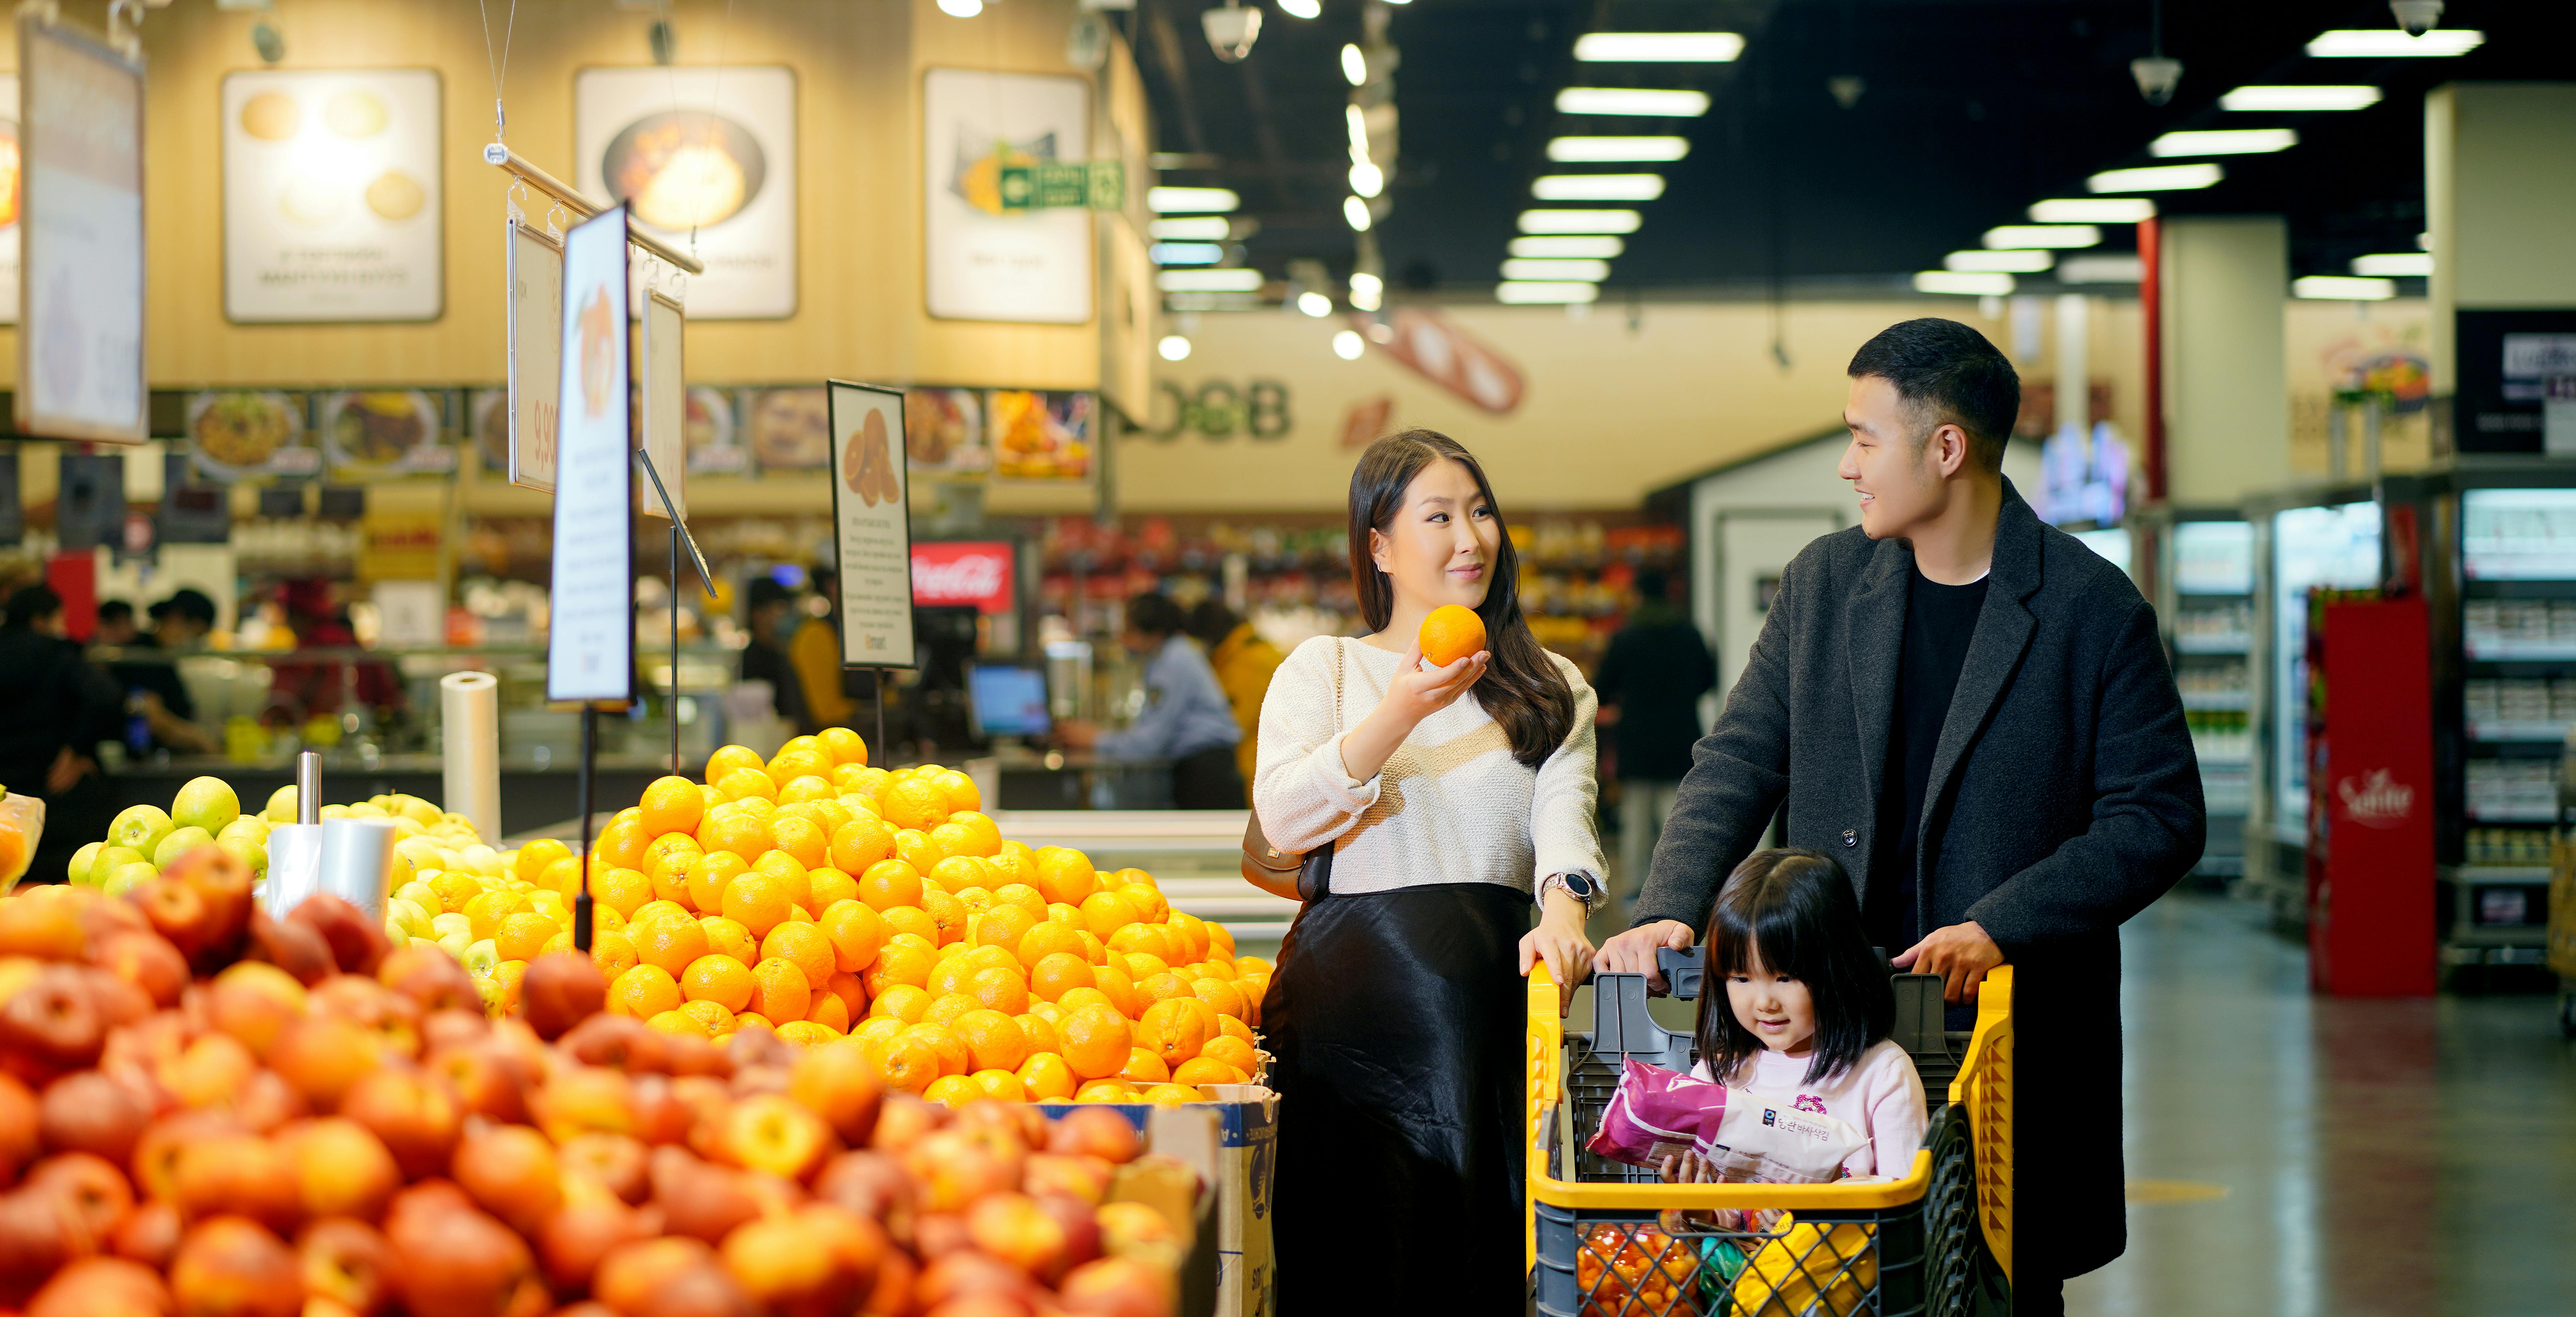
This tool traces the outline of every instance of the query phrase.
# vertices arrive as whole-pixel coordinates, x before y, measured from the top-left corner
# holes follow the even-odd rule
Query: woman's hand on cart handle
[[[1490,665],[1490,651],[1480,651],[1447,666],[1425,670],[1419,640],[1409,644],[1388,691],[1375,708],[1343,738],[1341,754],[1347,775],[1363,782],[1378,775],[1388,759],[1422,720],[1448,707],[1473,686]]]
[[[1519,970],[1525,978],[1535,964],[1543,960],[1559,988],[1561,1016],[1569,1009],[1574,987],[1590,978],[1595,950],[1584,931],[1586,910],[1581,902],[1560,887],[1551,887],[1546,893],[1542,919],[1519,943]]]
[[[1600,949],[1598,968],[1601,973],[1644,974],[1651,991],[1660,992],[1669,990],[1658,965],[1657,949],[1667,947],[1685,951],[1693,945],[1696,931],[1681,921],[1665,920],[1642,925],[1613,936]]]

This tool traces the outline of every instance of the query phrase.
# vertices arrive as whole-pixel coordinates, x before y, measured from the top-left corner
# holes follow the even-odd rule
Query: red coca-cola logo
[[[1013,546],[1000,542],[930,543],[913,546],[911,564],[915,604],[931,606],[974,606],[987,613],[1004,611],[1011,606],[1013,593]]]

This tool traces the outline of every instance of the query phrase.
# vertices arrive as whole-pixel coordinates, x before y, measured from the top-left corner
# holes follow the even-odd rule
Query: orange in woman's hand
[[[1433,610],[1425,619],[1418,634],[1418,641],[1424,657],[1432,666],[1445,667],[1486,648],[1487,634],[1481,617],[1471,609],[1458,605],[1445,605]]]

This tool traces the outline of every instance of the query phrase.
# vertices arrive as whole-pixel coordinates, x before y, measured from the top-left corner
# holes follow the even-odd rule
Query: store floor
[[[2448,995],[2426,1002],[2313,999],[2305,988],[2305,951],[2262,930],[2256,910],[2215,896],[2176,893],[2134,920],[2123,933],[2130,1247],[2119,1261],[2068,1283],[2068,1312],[2101,1317],[2187,1313],[2339,1317],[2379,1314],[2561,1314],[2576,1310],[2576,1044],[2559,1039],[2550,997]]]

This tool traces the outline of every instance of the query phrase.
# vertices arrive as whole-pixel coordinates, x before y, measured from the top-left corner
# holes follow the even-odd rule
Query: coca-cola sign
[[[925,606],[973,606],[986,613],[999,613],[1012,607],[1014,587],[1013,546],[1007,542],[931,542],[915,544],[910,552],[914,603]]]

